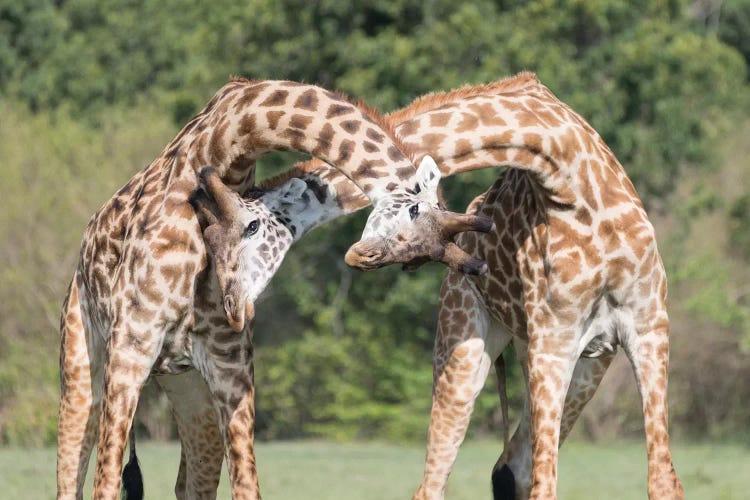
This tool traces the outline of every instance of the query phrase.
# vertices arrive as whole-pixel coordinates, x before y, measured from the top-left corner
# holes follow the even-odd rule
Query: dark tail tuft
[[[135,439],[135,435],[134,428],[131,428],[130,435],[130,458],[122,473],[122,486],[125,500],[143,500],[144,496],[144,491],[142,474],[136,454]]]
[[[514,474],[507,464],[504,464],[501,469],[495,468],[493,471],[492,476],[493,496],[494,500],[515,500],[515,483]]]

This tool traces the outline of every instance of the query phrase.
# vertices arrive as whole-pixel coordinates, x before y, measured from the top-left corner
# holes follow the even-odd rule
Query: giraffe
[[[474,203],[470,210],[495,219],[495,230],[483,235],[464,233],[456,241],[464,250],[489,264],[488,274],[474,277],[449,271],[442,287],[434,365],[434,387],[425,476],[414,498],[441,498],[477,396],[492,365],[512,340],[523,365],[528,391],[524,420],[493,470],[493,484],[497,498],[556,498],[557,448],[600,381],[619,344],[624,349],[634,369],[644,411],[649,473],[649,498],[683,498],[683,490],[673,466],[668,444],[666,387],[668,355],[668,318],[666,312],[666,278],[651,226],[644,209],[622,167],[595,131],[579,116],[530,75],[521,75],[510,85],[485,86],[432,95],[391,116],[404,143],[419,154],[433,154],[444,175],[491,166],[510,167],[500,181]],[[406,264],[415,267],[419,259]]]
[[[508,451],[518,450],[514,461],[497,463],[493,477],[497,498],[556,498],[557,454],[563,431],[567,432],[581,406],[593,393],[619,344],[632,363],[643,406],[648,457],[648,498],[683,498],[684,494],[672,462],[667,431],[667,378],[669,322],[666,309],[666,277],[653,229],[644,208],[622,166],[590,125],[536,80],[518,91],[490,96],[476,96],[425,113],[412,121],[413,129],[398,130],[407,147],[429,151],[444,171],[470,161],[475,168],[488,164],[512,167],[486,196],[476,203],[478,213],[494,217],[496,230],[486,235],[469,234],[458,236],[457,243],[474,257],[486,259],[489,269],[485,276],[463,278],[449,271],[442,286],[434,359],[433,401],[424,479],[414,498],[442,498],[452,462],[463,439],[475,399],[494,360],[512,340],[523,364],[527,387],[527,417]],[[523,457],[517,444],[527,432],[531,441],[529,458]],[[430,126],[444,122],[451,139],[442,131],[425,135]],[[517,476],[531,481],[516,483],[515,491],[502,491]],[[572,379],[587,386],[568,393]],[[474,109],[479,119],[466,121],[466,111]],[[564,417],[566,398],[573,411]]]
[[[337,167],[371,199],[374,206],[363,235],[372,249],[393,239],[411,242],[410,253],[401,255],[396,247],[379,252],[379,265],[427,256],[458,268],[473,259],[451,247],[457,219],[465,220],[465,216],[438,209],[434,200],[440,173],[428,158],[417,170],[383,119],[375,111],[322,88],[292,82],[231,79],[171,141],[156,160],[139,172],[95,213],[85,229],[78,265],[68,290],[61,317],[61,398],[58,429],[58,498],[80,498],[89,454],[98,435],[94,498],[116,498],[119,494],[123,454],[140,390],[150,374],[180,373],[195,367],[208,383],[235,499],[259,497],[252,445],[252,340],[243,325],[254,313],[251,298],[212,280],[200,226],[188,198],[197,185],[196,171],[209,162],[234,190],[243,190],[253,184],[255,158],[271,150],[293,150],[309,153]],[[415,232],[407,213],[413,205],[431,219],[432,225]],[[475,217],[461,229],[489,229],[487,222]],[[419,193],[413,191],[417,177],[428,180],[430,189]],[[449,260],[442,248],[452,248]],[[470,271],[481,272],[482,263]]]

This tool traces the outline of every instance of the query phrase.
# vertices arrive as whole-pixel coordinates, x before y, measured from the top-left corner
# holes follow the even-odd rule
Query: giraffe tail
[[[130,444],[130,453],[129,460],[122,473],[123,496],[125,500],[142,500],[144,497],[144,491],[142,474],[136,453],[136,442],[134,426],[132,426],[129,434]]]
[[[507,454],[509,450],[510,427],[508,415],[508,406],[506,384],[506,375],[504,359],[502,352],[495,362],[495,368],[497,384],[501,407],[501,411],[503,422],[503,431],[504,445],[503,452],[495,466],[492,473],[492,478],[493,496],[494,500],[515,500],[515,479],[512,471],[507,464]]]

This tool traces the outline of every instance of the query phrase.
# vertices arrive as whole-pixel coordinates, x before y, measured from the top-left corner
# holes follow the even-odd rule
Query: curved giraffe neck
[[[593,150],[600,146],[596,132],[559,100],[530,73],[523,73],[516,77],[481,86],[469,87],[419,98],[410,105],[388,115],[387,119],[415,158],[429,153],[436,159],[443,176],[450,176],[478,169],[501,167],[519,168],[532,172],[546,189],[551,200],[565,206],[576,201],[569,179],[573,154],[564,141],[579,141],[579,135],[586,135],[589,155],[599,154]],[[312,160],[298,165],[288,171],[261,184],[262,188],[271,188],[293,177],[302,178],[319,193],[325,193],[326,204],[316,223],[303,228],[300,235],[330,220],[360,210],[371,203],[359,188],[334,168],[318,160]],[[571,136],[561,131],[570,126],[577,131]]]
[[[236,79],[226,84],[197,116],[190,121],[167,147],[163,156],[178,158],[196,169],[206,165],[213,165],[228,185],[239,190],[247,187],[252,181],[255,160],[264,153],[276,150],[291,150],[310,154],[336,167],[372,200],[395,189],[412,187],[415,168],[383,118],[361,105],[355,105],[339,94],[314,86],[285,81],[251,81]]]
[[[479,169],[498,167],[517,168],[530,172],[546,193],[547,198],[554,204],[568,206],[575,204],[580,198],[575,189],[577,170],[593,159],[619,165],[597,134],[582,118],[560,101],[544,85],[538,84],[514,92],[491,95],[478,95],[455,101],[416,116],[398,125],[396,129],[409,150],[418,157],[428,153],[436,160],[443,175],[448,176]]]

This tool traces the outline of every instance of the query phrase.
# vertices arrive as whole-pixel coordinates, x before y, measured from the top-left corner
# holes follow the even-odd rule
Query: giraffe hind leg
[[[651,329],[643,332],[631,331],[623,345],[634,370],[638,388],[642,401],[648,460],[648,497],[652,500],[659,499],[680,500],[684,499],[684,491],[673,464],[669,443],[667,419],[668,340],[669,327],[667,320],[660,324],[655,321],[656,325]]]
[[[82,295],[82,283],[77,274],[72,281],[63,308],[61,320],[61,345],[60,362],[61,394],[58,423],[57,476],[57,499],[81,499],[83,495],[83,488],[91,452],[98,433],[103,374],[101,367],[104,355],[104,346],[97,336],[92,333],[85,319],[81,305]]]

